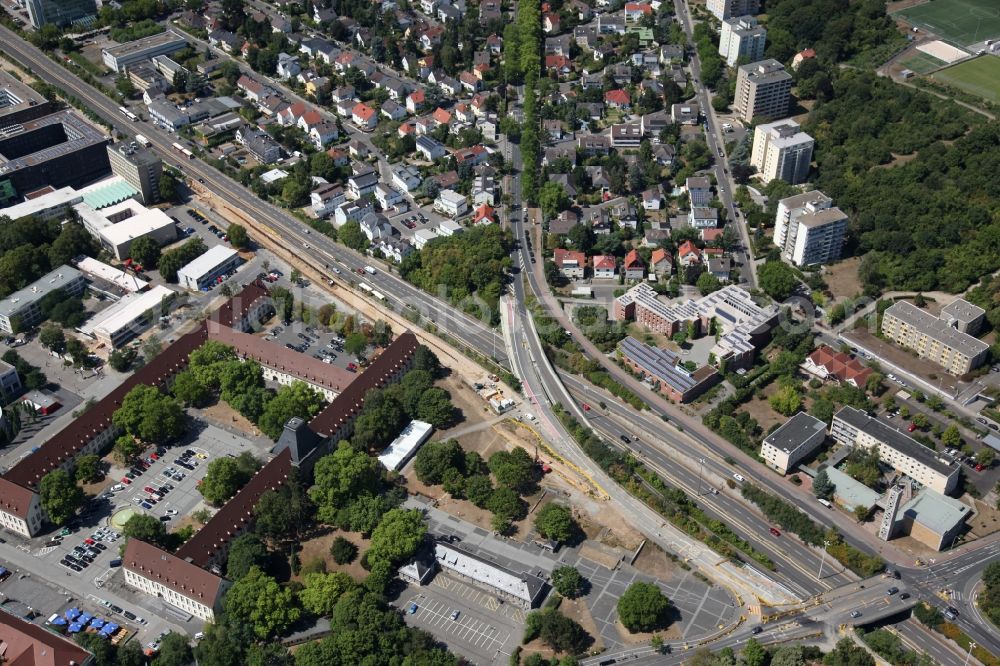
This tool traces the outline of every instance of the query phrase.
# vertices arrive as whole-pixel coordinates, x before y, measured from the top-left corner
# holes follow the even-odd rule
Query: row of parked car
[[[60,560],[60,564],[76,572],[80,572],[94,562],[101,552],[106,551],[108,547],[102,542],[106,540],[111,543],[115,543],[120,538],[120,534],[109,528],[105,527],[99,529],[77,545]],[[112,560],[112,566],[121,565],[121,560]],[[46,544],[52,545],[56,538]],[[56,537],[61,541],[62,537]]]

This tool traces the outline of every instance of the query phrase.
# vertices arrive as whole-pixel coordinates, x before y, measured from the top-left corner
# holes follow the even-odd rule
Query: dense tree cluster
[[[99,249],[92,236],[77,221],[63,225],[59,219],[38,221],[33,218],[24,218],[14,221],[0,216],[0,297],[4,297],[13,292],[26,286],[54,268],[67,264],[75,257],[81,255],[95,256]]]
[[[154,386],[140,385],[132,389],[124,398],[120,407],[114,412],[112,419],[115,425],[123,430],[134,439],[143,442],[155,444],[165,444],[179,437],[186,429],[185,417],[179,402],[174,398],[163,393]]]
[[[44,476],[41,480],[39,487],[40,502],[50,522],[57,526],[63,524],[73,516],[82,504],[84,496],[82,491],[66,471],[62,469],[55,469]]]
[[[994,561],[985,568],[983,574],[983,582],[984,586],[979,598],[979,606],[991,621],[1000,628],[1000,561]]]
[[[428,292],[439,294],[464,310],[477,311],[476,296],[485,303],[485,311],[480,313],[494,323],[499,321],[498,304],[511,263],[510,254],[514,241],[510,231],[500,229],[499,224],[469,228],[465,233],[431,240],[420,251],[409,254],[401,264],[400,273],[407,280]]]
[[[767,7],[768,45],[766,55],[787,63],[799,50],[813,47],[819,59],[836,63],[851,59],[877,49],[894,50],[903,40],[892,18],[887,15],[883,0],[863,0],[859,2],[847,2],[840,0],[769,0]]]
[[[208,250],[202,238],[195,237],[185,242],[182,246],[164,253],[160,257],[158,263],[158,270],[165,281],[172,284],[177,282],[177,272],[184,266]]]
[[[659,587],[652,583],[636,582],[629,586],[619,599],[617,607],[620,622],[631,632],[652,631],[663,627],[667,619],[667,613],[671,604]]]
[[[221,506],[236,494],[242,487],[246,485],[257,471],[261,468],[262,464],[252,453],[246,451],[235,457],[223,456],[209,462],[206,473],[198,488],[204,498],[212,505]]]

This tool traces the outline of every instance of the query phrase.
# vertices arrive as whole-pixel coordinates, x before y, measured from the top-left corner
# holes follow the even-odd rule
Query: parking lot
[[[367,362],[345,352],[343,346],[343,339],[336,334],[313,326],[304,326],[300,324],[287,326],[277,322],[266,330],[265,339],[310,356],[329,364],[352,371],[357,371],[360,365]]]
[[[495,612],[498,606],[496,598],[440,573],[434,577],[432,586],[402,597],[401,605],[407,624],[427,630],[443,641],[453,650],[466,656],[475,663],[486,664],[492,662],[498,651],[510,652],[518,641],[523,620],[517,623],[504,613]]]

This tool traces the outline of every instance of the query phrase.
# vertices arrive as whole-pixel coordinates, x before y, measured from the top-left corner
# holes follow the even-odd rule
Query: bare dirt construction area
[[[343,572],[348,574],[356,580],[362,580],[368,575],[360,563],[362,554],[368,549],[369,540],[364,538],[360,533],[333,530],[328,533],[308,540],[302,543],[299,555],[300,561],[303,566],[316,559],[322,559],[326,564],[326,571],[331,572]],[[358,549],[358,555],[352,563],[344,565],[340,565],[334,562],[330,552],[331,543],[338,537],[342,537],[354,544]],[[293,576],[293,580],[301,580],[301,574]]]
[[[975,515],[969,520],[970,534],[977,538],[981,538],[1000,529],[1000,511],[994,506],[975,498]]]
[[[828,284],[827,290],[836,302],[856,296],[863,292],[863,287],[858,277],[858,269],[861,259],[856,257],[841,261],[826,267],[823,274],[824,281]]]
[[[668,557],[666,553],[657,545],[647,542],[640,554],[633,564],[637,569],[654,577],[659,580],[669,580],[679,571],[680,567]]]
[[[787,419],[783,416],[779,414],[773,409],[768,401],[769,397],[779,390],[778,382],[773,382],[764,389],[763,393],[759,393],[740,407],[740,411],[748,412],[755,419],[760,426],[761,430],[766,433],[772,425],[784,423]]]

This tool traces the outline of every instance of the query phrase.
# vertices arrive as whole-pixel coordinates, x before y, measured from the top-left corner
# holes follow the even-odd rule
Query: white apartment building
[[[82,273],[72,267],[63,265],[52,271],[25,288],[9,295],[0,302],[0,331],[10,334],[22,331],[31,327],[41,319],[42,313],[39,304],[45,296],[57,290],[61,290],[68,296],[75,296],[81,294],[86,286]]]
[[[758,13],[760,9],[760,0],[707,0],[706,5],[707,10],[715,16],[721,21],[732,17]]]
[[[832,199],[821,192],[814,190],[809,192],[782,199],[779,203],[773,239],[774,243],[781,251],[783,260],[798,266],[813,265],[839,260],[848,223],[847,215],[838,208],[832,206]]]
[[[727,19],[722,21],[720,35],[719,52],[730,67],[735,66],[742,57],[746,62],[756,62],[761,60],[764,54],[767,31],[753,16],[746,15]]]
[[[882,333],[897,344],[916,351],[919,357],[927,359],[939,365],[952,374],[961,375],[969,372],[985,362],[989,353],[989,345],[960,329],[961,322],[950,313],[958,308],[954,304],[950,306],[951,310],[943,310],[939,318],[907,301],[899,301],[884,311],[882,319]],[[963,301],[969,308],[982,309]]]
[[[442,189],[434,202],[434,209],[443,214],[454,218],[464,214],[468,209],[468,205],[466,197],[459,193],[449,189]]]
[[[210,248],[204,253],[177,271],[178,283],[184,287],[193,291],[204,289],[217,282],[219,278],[239,266],[242,261],[236,249],[218,245]]]
[[[116,303],[97,314],[79,328],[80,332],[95,339],[111,349],[115,349],[127,343],[147,329],[160,316],[162,304],[175,295],[174,291],[162,285],[158,285],[147,291],[127,294]]]
[[[792,76],[785,71],[784,66],[773,58],[738,66],[735,96],[733,104],[733,109],[741,119],[748,123],[757,118],[771,119],[784,117],[788,114]]]
[[[826,435],[826,427],[825,423],[803,412],[799,412],[763,440],[760,455],[768,466],[783,474],[793,470],[797,464],[809,456],[824,442]]]
[[[960,477],[960,467],[951,461],[938,458],[933,451],[902,432],[860,410],[846,405],[834,415],[831,432],[834,439],[843,444],[871,449],[877,447],[882,462],[893,467],[897,471],[928,488],[945,495],[954,490]]]
[[[5,403],[11,400],[22,392],[22,385],[18,374],[15,367],[9,364],[4,361],[0,360],[0,398]]]
[[[780,179],[792,184],[798,184],[806,181],[811,163],[814,141],[812,137],[801,130],[798,123],[790,118],[772,123],[759,125],[755,128],[751,159],[751,165],[757,168],[765,184],[775,179]]]

